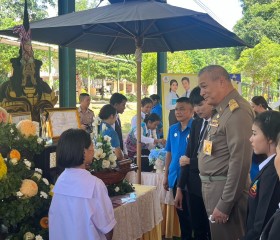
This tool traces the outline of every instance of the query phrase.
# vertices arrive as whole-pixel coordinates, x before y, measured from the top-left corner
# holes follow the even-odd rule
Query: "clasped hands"
[[[213,215],[210,215],[209,219],[211,223],[215,223],[222,224],[228,223],[227,222],[229,218],[229,215],[226,214],[222,212],[216,208],[215,208],[212,214]]]
[[[182,155],[184,156],[181,156],[179,160],[180,166],[183,166],[191,164],[190,163],[190,158],[186,157],[188,156]]]

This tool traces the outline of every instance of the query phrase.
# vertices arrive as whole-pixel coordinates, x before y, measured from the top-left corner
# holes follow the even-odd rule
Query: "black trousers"
[[[191,216],[191,220],[194,233],[194,239],[197,240],[210,240],[211,238],[211,234],[210,230],[208,217],[205,208],[203,200],[203,198],[196,195],[190,193],[189,196],[190,204]]]
[[[192,229],[190,211],[188,197],[185,191],[181,191],[183,192],[182,206],[183,210],[176,209],[179,220],[181,232],[181,240],[191,240],[192,238]],[[175,187],[173,189],[173,194],[174,198],[175,198],[177,187]],[[178,184],[174,185],[176,186]]]

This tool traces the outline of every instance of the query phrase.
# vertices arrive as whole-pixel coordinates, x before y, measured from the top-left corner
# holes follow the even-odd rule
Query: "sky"
[[[232,31],[233,27],[236,23],[238,20],[242,18],[242,9],[240,5],[240,1],[238,0],[200,0],[200,2],[204,4],[209,9],[218,17],[214,19],[229,30]],[[167,3],[176,6],[202,12],[206,12],[197,4],[196,4],[194,0],[167,0]]]
[[[232,31],[233,27],[240,18],[241,20],[242,14],[242,9],[240,5],[240,1],[238,0],[167,0],[168,4],[197,11],[201,12],[205,12],[196,2],[200,2],[202,3],[215,14],[215,15],[214,19],[229,30]],[[49,11],[49,17],[54,16],[58,13],[52,9],[53,10]],[[100,5],[101,6],[108,4],[108,0],[104,0]]]

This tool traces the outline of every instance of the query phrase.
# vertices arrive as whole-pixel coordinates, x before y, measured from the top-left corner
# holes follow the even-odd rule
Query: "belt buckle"
[[[212,175],[210,175],[209,178],[209,182],[213,182]]]

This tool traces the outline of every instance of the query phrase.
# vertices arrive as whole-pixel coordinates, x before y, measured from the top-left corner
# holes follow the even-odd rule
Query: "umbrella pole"
[[[142,54],[142,49],[137,47],[135,54],[137,66],[137,163],[138,167],[137,176],[137,183],[140,184],[141,184],[141,152],[142,148],[141,139],[141,70]]]

